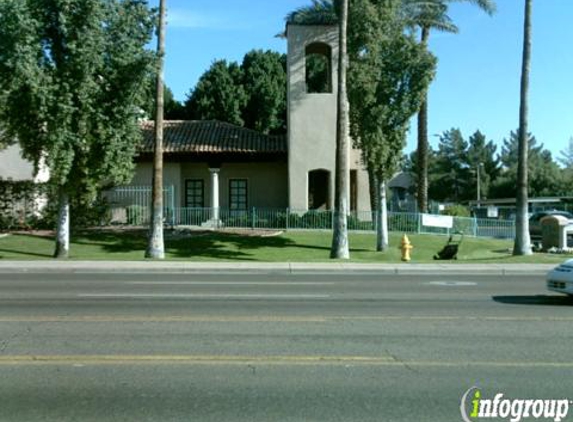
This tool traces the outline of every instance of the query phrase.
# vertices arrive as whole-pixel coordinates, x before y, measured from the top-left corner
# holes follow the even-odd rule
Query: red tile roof
[[[230,124],[217,121],[164,121],[164,152],[169,154],[182,153],[208,153],[212,154],[223,153],[250,154],[266,153],[287,154],[287,141],[285,135],[266,135],[255,131]],[[153,153],[154,137],[154,121],[144,121],[142,124],[143,138],[141,153]]]

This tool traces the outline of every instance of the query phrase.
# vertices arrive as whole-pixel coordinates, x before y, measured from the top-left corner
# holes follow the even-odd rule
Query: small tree
[[[272,51],[253,50],[245,55],[241,66],[244,88],[247,98],[243,113],[244,126],[263,133],[286,133],[286,56]]]
[[[419,109],[424,94],[434,74],[435,59],[411,37],[404,34],[402,21],[397,18],[396,10],[385,3],[372,0],[353,0],[349,38],[350,63],[349,86],[351,132],[360,149],[375,187],[375,209],[377,213],[377,250],[382,251],[388,248],[387,212],[386,203],[386,184],[397,169],[401,160],[410,119]]]
[[[138,121],[139,111],[145,100],[145,76],[150,71],[154,55],[144,48],[150,40],[154,25],[154,15],[143,0],[3,0],[0,5],[0,97],[5,106],[0,111],[0,116],[6,135],[19,141],[25,156],[37,165],[43,158],[50,171],[50,182],[57,194],[59,203],[55,257],[66,258],[69,252],[70,195],[83,195],[93,199],[101,187],[128,182],[131,176],[136,148],[141,136]]]

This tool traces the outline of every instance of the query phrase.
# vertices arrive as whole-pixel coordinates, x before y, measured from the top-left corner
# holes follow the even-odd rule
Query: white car
[[[573,296],[573,259],[569,259],[552,270],[548,273],[546,278],[547,282],[547,287],[549,290]]]

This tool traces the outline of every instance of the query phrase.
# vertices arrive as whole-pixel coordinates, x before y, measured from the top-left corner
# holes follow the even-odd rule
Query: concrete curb
[[[443,274],[490,274],[509,275],[530,274],[543,275],[553,268],[556,264],[417,264],[413,263],[385,264],[329,263],[274,263],[222,262],[218,263],[206,262],[185,262],[171,261],[167,262],[145,261],[0,261],[0,273],[37,273],[41,272],[58,273],[90,272],[97,273],[161,272],[178,273],[205,273],[209,272],[228,273],[302,273],[313,272],[324,273],[351,272],[389,274]]]

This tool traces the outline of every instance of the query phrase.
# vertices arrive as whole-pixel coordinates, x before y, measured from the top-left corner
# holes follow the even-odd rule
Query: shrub
[[[143,225],[146,221],[146,207],[139,205],[131,205],[126,208],[126,212],[127,224],[137,226]]]
[[[462,205],[448,205],[442,212],[443,215],[455,216],[460,217],[470,217],[471,215],[470,210],[466,207]]]

